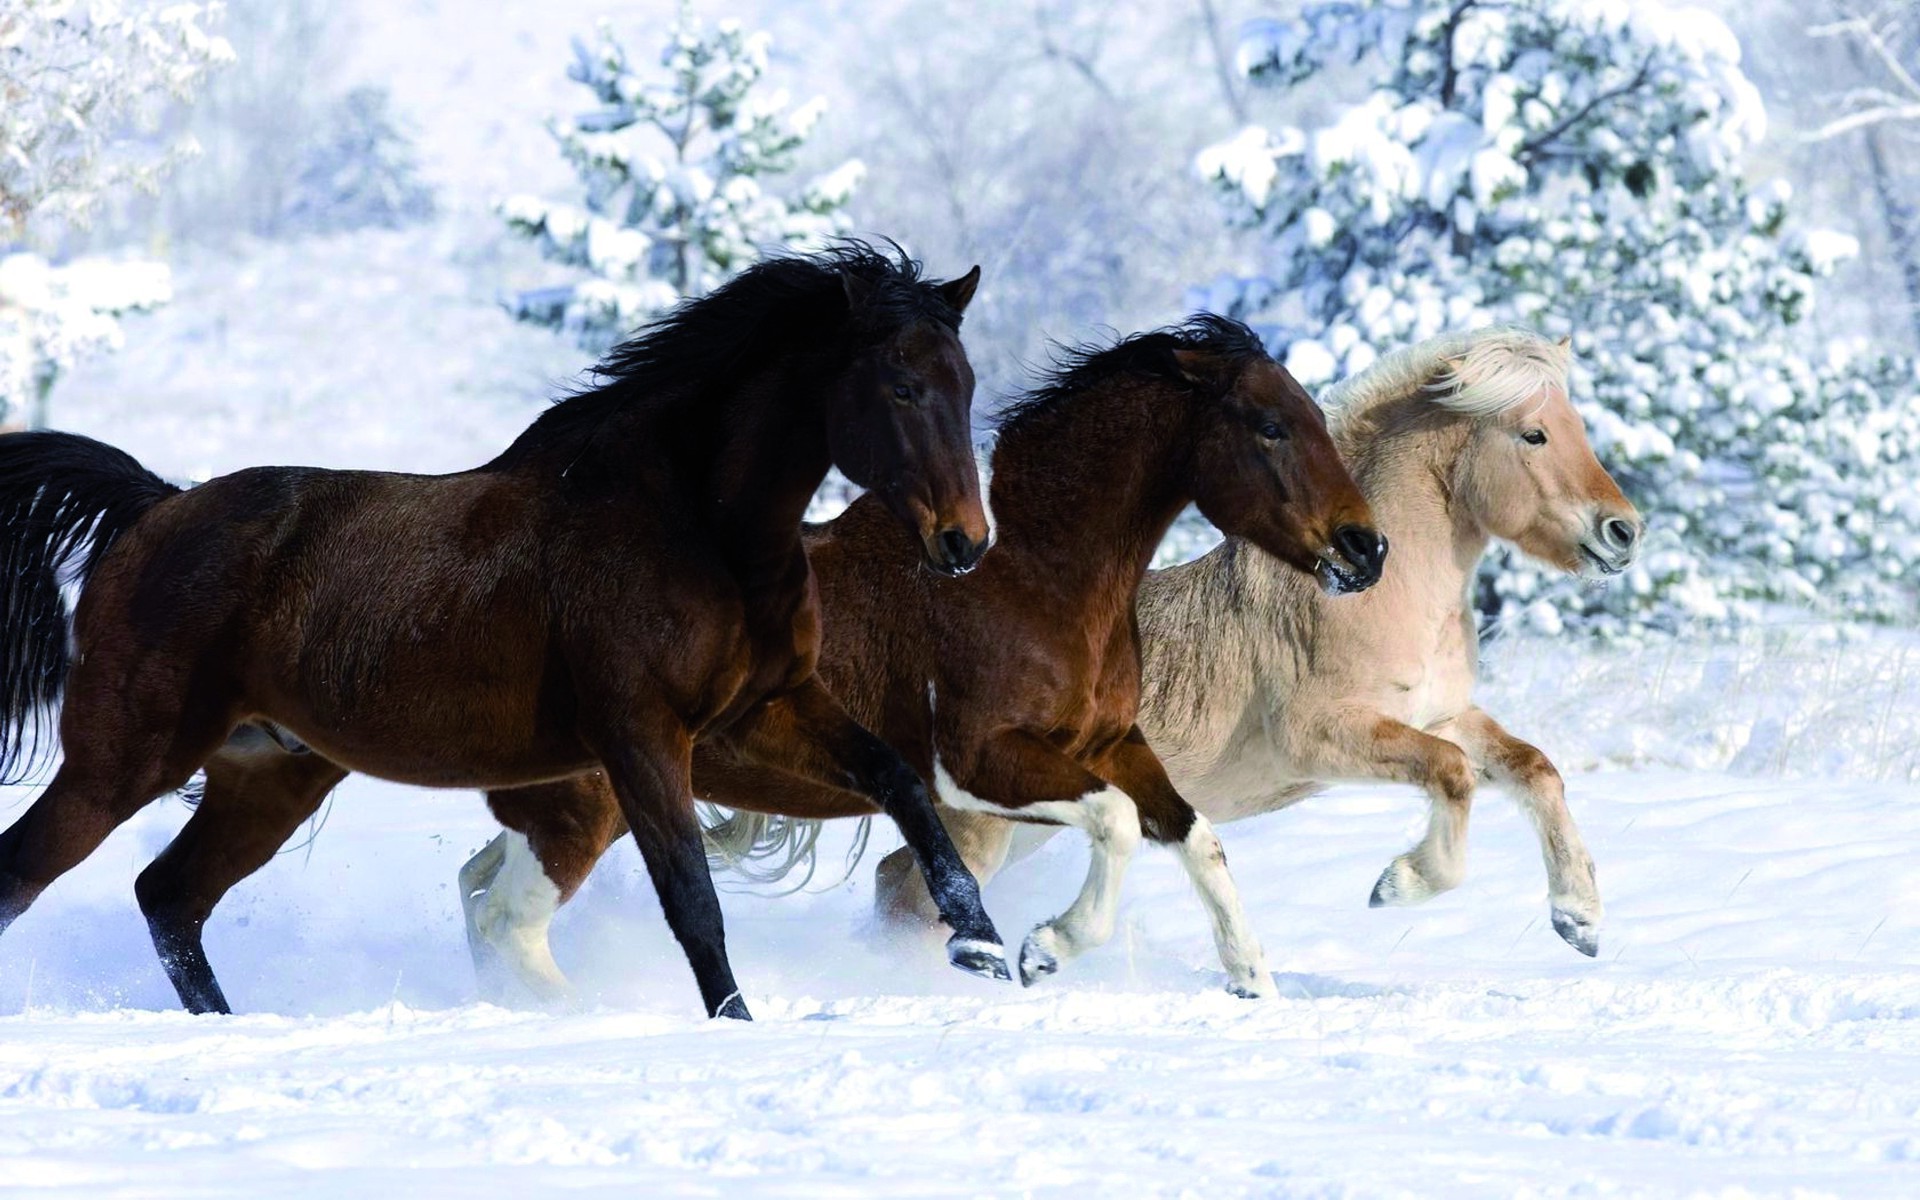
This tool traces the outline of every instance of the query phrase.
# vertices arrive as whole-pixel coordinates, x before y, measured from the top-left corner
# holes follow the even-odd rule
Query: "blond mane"
[[[1419,393],[1436,406],[1474,418],[1494,417],[1535,398],[1547,387],[1566,389],[1571,357],[1569,347],[1529,330],[1508,326],[1497,326],[1464,333],[1444,334],[1383,356],[1373,366],[1326,389],[1319,398],[1337,435],[1351,431],[1386,406]]]

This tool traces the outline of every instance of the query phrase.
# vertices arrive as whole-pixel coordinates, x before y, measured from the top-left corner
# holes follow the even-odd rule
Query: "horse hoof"
[[[977,976],[1009,982],[1012,978],[1003,947],[997,943],[967,938],[956,935],[947,942],[949,962],[958,969]]]
[[[1598,950],[1597,928],[1594,922],[1564,910],[1556,909],[1552,911],[1552,924],[1555,931],[1571,946],[1588,957],[1596,957]]]
[[[1037,942],[1037,933],[1028,937],[1023,944],[1019,962],[1020,979],[1023,987],[1030,987],[1043,978],[1057,973],[1060,965],[1056,956]]]
[[[1239,998],[1249,1000],[1264,1000],[1273,998],[1277,993],[1272,987],[1262,988],[1256,983],[1230,982],[1227,988],[1229,993]]]
[[[737,992],[728,996],[712,1014],[712,1019],[726,1019],[744,1021],[752,1021],[751,1015]]]
[[[1438,888],[1422,877],[1408,856],[1401,856],[1389,864],[1377,881],[1370,896],[1369,904],[1371,908],[1408,906],[1418,904],[1430,898],[1444,888]]]

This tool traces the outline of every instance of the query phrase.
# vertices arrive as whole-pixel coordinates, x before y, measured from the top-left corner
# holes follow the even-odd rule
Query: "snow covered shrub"
[[[1912,610],[1920,462],[1920,392],[1910,365],[1883,356],[1811,354],[1799,329],[1813,306],[1816,282],[1856,249],[1851,238],[1794,226],[1785,185],[1749,186],[1741,164],[1765,131],[1765,110],[1740,65],[1740,46],[1717,16],[1642,0],[1322,0],[1292,19],[1256,21],[1246,29],[1238,64],[1258,86],[1327,88],[1329,72],[1364,63],[1371,90],[1315,128],[1246,129],[1197,158],[1236,223],[1266,235],[1264,269],[1198,290],[1197,302],[1250,320],[1309,388],[1366,368],[1380,352],[1448,330],[1507,320],[1574,337],[1576,392],[1601,454],[1650,521],[1648,553],[1620,587],[1588,592],[1516,560],[1497,556],[1482,586],[1483,607],[1551,629],[1572,615],[1603,632],[1743,617],[1765,600],[1803,600],[1836,612],[1888,616]]]
[[[786,93],[761,89],[771,38],[728,20],[704,30],[684,4],[660,55],[660,72],[643,71],[606,24],[591,45],[576,39],[568,76],[591,91],[598,107],[569,119],[553,119],[548,127],[585,188],[584,206],[517,195],[498,206],[512,231],[537,242],[546,257],[590,273],[584,282],[520,293],[508,303],[516,318],[564,330],[588,350],[600,351],[683,296],[700,295],[749,265],[768,247],[811,247],[848,228],[843,211],[865,169],[852,159],[785,197],[768,192],[762,181],[788,173],[825,106],[821,99],[791,107]]]
[[[329,232],[371,227],[398,228],[433,215],[433,192],[418,178],[418,159],[412,143],[400,129],[390,111],[390,98],[385,89],[361,86],[341,97],[322,118],[320,132],[299,170],[285,208],[285,225],[302,231]]]
[[[62,226],[84,226],[108,190],[124,186],[152,189],[168,168],[193,149],[191,141],[151,137],[169,103],[189,99],[211,69],[233,59],[227,42],[208,31],[221,15],[220,4],[124,3],[112,0],[9,0],[0,10],[0,420],[17,419],[24,410],[34,424],[44,424],[47,398],[56,376],[86,354],[119,345],[118,314],[166,302],[171,291],[164,265],[88,259],[57,267],[28,249],[34,236],[56,236]]]

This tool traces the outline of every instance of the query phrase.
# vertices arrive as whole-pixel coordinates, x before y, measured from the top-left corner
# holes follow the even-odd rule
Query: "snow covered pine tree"
[[[1199,154],[1198,169],[1221,193],[1235,222],[1263,234],[1265,270],[1197,290],[1196,301],[1253,322],[1309,388],[1365,368],[1378,353],[1453,328],[1510,320],[1574,337],[1577,394],[1602,454],[1650,520],[1650,551],[1621,587],[1586,592],[1513,560],[1495,560],[1482,584],[1484,610],[1553,631],[1571,616],[1600,633],[1752,618],[1765,601],[1798,601],[1841,616],[1910,614],[1920,546],[1920,389],[1911,363],[1867,350],[1810,350],[1802,329],[1818,279],[1856,250],[1852,238],[1793,226],[1786,185],[1749,186],[1741,161],[1764,134],[1765,114],[1727,26],[1709,13],[1641,0],[1336,0],[1308,4],[1296,19],[1255,21],[1245,30],[1238,63],[1257,86],[1326,86],[1352,64],[1367,64],[1369,93],[1315,129],[1251,127]]]
[[[537,241],[547,258],[590,272],[585,282],[519,293],[507,305],[517,318],[564,331],[586,349],[599,352],[683,296],[700,295],[752,263],[767,247],[811,247],[848,228],[843,211],[865,169],[851,159],[785,199],[764,191],[761,179],[788,173],[825,106],[821,99],[790,108],[786,93],[761,91],[771,37],[726,20],[707,32],[683,5],[661,55],[664,79],[637,71],[624,47],[604,23],[591,46],[576,39],[568,76],[590,90],[600,107],[571,119],[550,120],[549,129],[585,187],[585,207],[516,195],[498,206],[512,231]]]
[[[149,189],[193,144],[122,135],[155,130],[168,102],[190,99],[210,69],[232,60],[231,46],[208,31],[222,15],[222,5],[106,0],[9,0],[0,10],[0,421],[45,425],[49,395],[59,374],[87,355],[120,345],[119,314],[164,303],[172,294],[164,264],[91,258],[57,266],[32,250],[36,236],[52,241],[64,227],[84,227],[105,193],[125,185]]]

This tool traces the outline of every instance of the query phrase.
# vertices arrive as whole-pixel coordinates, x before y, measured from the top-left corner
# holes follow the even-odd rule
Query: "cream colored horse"
[[[1502,329],[1440,338],[1396,353],[1323,395],[1335,438],[1392,546],[1380,585],[1333,602],[1232,540],[1194,562],[1149,575],[1136,602],[1146,662],[1140,725],[1180,790],[1216,825],[1289,806],[1334,781],[1388,780],[1418,785],[1432,803],[1428,830],[1418,844],[1389,863],[1372,892],[1373,906],[1413,904],[1457,886],[1464,876],[1467,822],[1478,779],[1486,779],[1514,794],[1539,831],[1555,931],[1584,954],[1595,954],[1602,907],[1592,864],[1566,805],[1561,777],[1543,752],[1510,734],[1472,701],[1478,646],[1469,595],[1478,563],[1494,538],[1584,578],[1615,576],[1631,563],[1642,531],[1637,513],[1595,457],[1567,392],[1568,348],[1527,332]],[[969,865],[983,883],[1006,862],[1013,826],[975,813],[943,810],[943,818]],[[927,920],[932,909],[912,867],[897,851],[880,864],[878,906],[891,917]]]
[[[1149,575],[1137,599],[1146,674],[1139,723],[1176,785],[1215,824],[1285,807],[1336,781],[1384,779],[1414,784],[1427,792],[1433,806],[1427,835],[1388,866],[1373,891],[1372,904],[1413,904],[1457,885],[1464,875],[1466,824],[1478,778],[1512,790],[1535,822],[1546,863],[1554,927],[1571,945],[1593,955],[1602,911],[1592,864],[1566,806],[1561,778],[1543,753],[1511,735],[1472,702],[1477,643],[1468,594],[1480,559],[1496,537],[1571,573],[1597,578],[1617,574],[1631,563],[1642,532],[1637,514],[1596,459],[1567,393],[1568,349],[1528,332],[1503,329],[1443,337],[1394,354],[1324,395],[1334,437],[1392,546],[1381,582],[1368,592],[1332,599],[1267,556],[1231,540],[1195,562]],[[558,897],[547,887],[463,889],[477,957],[491,950],[540,995],[564,986],[543,947]],[[806,857],[793,849],[817,830],[811,823],[743,814],[707,831],[717,861],[769,858],[790,868]],[[1094,845],[1083,925],[1092,934],[1069,951],[1080,954],[1111,934],[1123,875],[1137,839],[1106,839]],[[982,884],[1007,861],[1014,826],[981,812],[942,808],[943,821]],[[878,905],[887,917],[930,925],[939,920],[909,856],[899,850],[880,863]],[[541,865],[523,839],[513,836],[481,852],[507,858],[499,878],[544,881]],[[537,943],[543,954],[529,959],[522,945]]]

